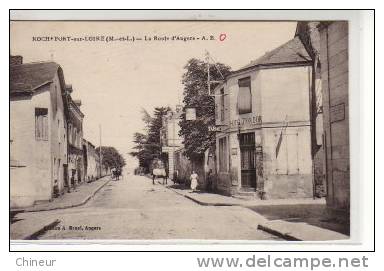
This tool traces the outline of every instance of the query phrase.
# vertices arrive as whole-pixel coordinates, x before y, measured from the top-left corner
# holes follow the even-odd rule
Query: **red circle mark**
[[[227,35],[225,33],[221,33],[223,34],[220,34],[219,39],[220,41],[224,41],[226,39]]]

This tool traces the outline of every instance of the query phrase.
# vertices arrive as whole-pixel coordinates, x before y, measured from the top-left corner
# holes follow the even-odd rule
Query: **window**
[[[35,108],[35,136],[36,140],[48,140],[48,109],[46,108]]]
[[[72,132],[72,125],[70,124],[68,124],[68,139],[69,143],[72,143],[72,136],[71,138]]]
[[[73,130],[72,137],[72,143],[75,147],[77,143],[77,130],[76,126]]]
[[[220,139],[219,140],[219,171],[222,172],[227,172],[227,165],[228,153],[227,138],[225,137]]]
[[[220,120],[223,121],[224,121],[225,115],[225,102],[224,89],[223,87],[220,91],[221,96],[220,97]]]
[[[77,136],[77,145],[80,149],[81,147],[81,136],[80,129]]]
[[[251,87],[251,83],[250,76],[246,78],[240,79],[238,82],[239,87],[238,98],[238,110],[239,114],[244,114],[253,112],[252,111],[252,102]]]
[[[61,132],[62,132],[60,128],[60,121],[58,118],[58,131],[57,129],[58,133],[58,140],[60,143],[61,139]]]

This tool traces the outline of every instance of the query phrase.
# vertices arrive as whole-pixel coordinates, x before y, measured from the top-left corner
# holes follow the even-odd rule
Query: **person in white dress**
[[[195,171],[192,171],[192,174],[190,175],[191,187],[191,188],[193,192],[197,190],[196,189],[198,184],[198,176]]]

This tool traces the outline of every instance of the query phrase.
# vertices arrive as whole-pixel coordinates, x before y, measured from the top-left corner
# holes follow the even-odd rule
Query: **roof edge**
[[[313,61],[314,60],[309,60],[307,61],[286,62],[279,63],[263,64],[258,64],[234,71],[229,74],[225,79],[232,77],[238,74],[239,73],[256,69],[269,69],[278,66],[284,66],[288,67],[299,66],[307,66],[312,65]],[[284,68],[286,67],[281,67]]]

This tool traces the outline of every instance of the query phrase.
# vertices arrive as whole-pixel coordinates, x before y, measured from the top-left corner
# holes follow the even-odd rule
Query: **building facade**
[[[175,177],[174,173],[176,169],[175,168],[175,152],[183,148],[182,139],[179,135],[180,128],[179,123],[181,118],[182,110],[182,106],[176,106],[175,111],[169,111],[163,118],[162,128],[161,133],[161,138],[162,152],[167,154],[168,159],[167,166],[168,173],[168,177],[173,180]]]
[[[99,155],[96,151],[95,146],[90,142],[84,139],[83,140],[83,155],[85,163],[85,171],[86,181],[88,182],[93,181],[99,178],[100,178],[100,170],[99,159]]]
[[[68,94],[67,96],[68,108],[69,114],[67,123],[68,145],[68,163],[69,181],[67,184],[68,188],[74,187],[84,181],[86,176],[85,169],[85,161],[83,155],[84,151],[83,150],[82,140],[83,136],[83,122],[84,114],[80,111],[81,101],[76,100],[72,100],[70,95],[73,91],[71,86],[67,86],[67,90]]]
[[[10,66],[10,133],[11,163],[10,176],[11,208],[29,206],[40,201],[48,201],[64,192],[64,186],[67,179],[67,153],[66,108],[66,91],[63,71],[57,63],[51,62],[29,63],[23,64],[21,56],[16,59],[11,57]]]
[[[323,106],[323,92],[321,76],[320,49],[320,35],[318,28],[321,22],[311,21],[300,21],[297,25],[295,37],[299,37],[312,60],[312,87],[310,95],[311,111],[311,124],[312,128],[311,132],[312,138],[312,150],[314,169],[315,197],[325,197],[327,192],[327,187],[325,175],[326,169],[325,153],[324,134],[324,129],[323,125],[324,121]]]
[[[224,194],[249,193],[264,198],[312,197],[314,188],[313,179],[313,167],[311,151],[311,131],[310,114],[311,110],[309,93],[312,86],[312,61],[299,38],[295,38],[275,49],[241,69],[230,74],[223,83],[219,84],[215,89],[216,125],[221,129],[216,134],[216,157],[217,175],[215,187]]]
[[[326,165],[327,195],[327,205],[332,208],[349,212],[350,204],[350,169],[349,136],[349,113],[348,90],[348,78],[349,74],[348,69],[348,22],[344,21],[339,21],[335,22],[322,22],[318,27],[320,35],[320,53],[321,75],[323,94],[324,122],[324,134]]]

